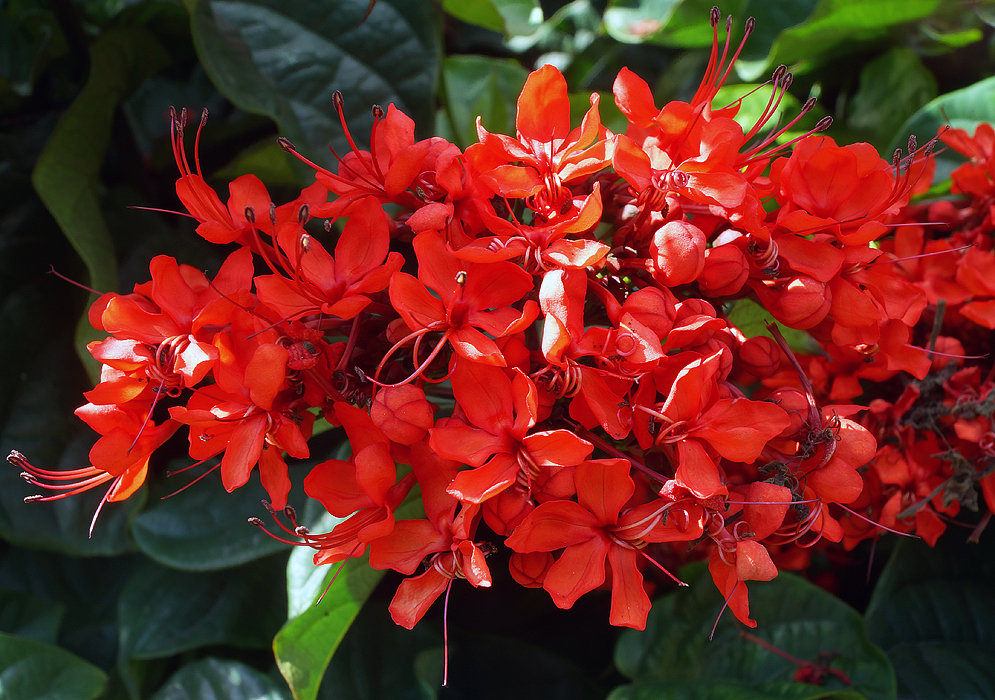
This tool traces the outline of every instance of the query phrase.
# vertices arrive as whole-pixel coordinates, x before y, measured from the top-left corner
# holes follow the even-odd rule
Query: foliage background
[[[757,635],[806,660],[831,652],[854,685],[792,683],[793,665],[742,639],[734,622],[723,618],[713,643],[706,640],[722,599],[694,567],[682,575],[698,583],[657,602],[645,633],[619,632],[607,626],[607,597],[589,594],[571,611],[557,611],[542,591],[522,591],[496,561],[494,590],[453,589],[449,612],[452,683],[442,690],[441,610],[434,610],[412,633],[393,626],[385,609],[398,579],[351,565],[315,607],[329,572],[312,568],[307,549],[290,553],[244,520],[262,513],[258,483],[227,495],[214,478],[162,501],[194,477],[165,474],[187,465],[183,435],[161,451],[155,475],[137,498],[105,508],[91,539],[85,535],[100,493],[32,506],[21,501],[32,492],[12,467],[0,471],[0,692],[4,698],[386,698],[817,698],[995,698],[995,559],[990,532],[974,547],[954,528],[933,552],[918,542],[881,540],[869,567],[870,549],[818,559],[809,576],[839,597],[788,574],[750,590]],[[202,168],[223,194],[227,180],[253,171],[279,196],[306,184],[307,173],[275,144],[279,134],[325,166],[348,146],[330,104],[333,90],[344,93],[349,127],[361,145],[371,122],[370,105],[393,103],[416,119],[420,136],[443,135],[463,147],[474,141],[477,114],[491,132],[514,133],[515,100],[529,70],[548,62],[563,70],[581,105],[592,90],[608,94],[619,67],[628,66],[653,84],[658,105],[693,93],[707,60],[709,3],[701,0],[441,0],[298,0],[1,0],[0,5],[0,382],[0,451],[19,450],[44,469],[85,467],[92,436],[72,414],[98,370],[85,354],[87,293],[47,273],[50,268],[101,291],[125,291],[148,277],[148,259],[162,252],[203,269],[215,270],[223,255],[204,244],[184,217],[132,208],[178,209],[169,136],[168,106],[211,111],[201,145]],[[723,96],[739,97],[783,62],[795,73],[788,117],[811,95],[820,101],[801,128],[830,113],[838,142],[869,141],[887,155],[915,132],[922,144],[944,123],[966,128],[995,116],[992,3],[942,0],[738,0],[720,8],[734,15],[737,40],[748,15],[758,22]],[[290,497],[312,529],[334,525],[298,489]],[[330,430],[312,441],[313,462],[342,452],[342,435]],[[609,98],[601,102],[608,128],[624,128]],[[746,118],[766,102],[765,94],[743,107]],[[940,179],[953,166],[941,153]]]

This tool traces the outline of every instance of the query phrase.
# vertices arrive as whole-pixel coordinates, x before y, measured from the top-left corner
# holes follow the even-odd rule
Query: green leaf
[[[605,27],[611,36],[617,40],[626,43],[642,43],[660,32],[667,24],[681,0],[641,0],[635,4],[616,0],[612,0],[604,14]],[[707,23],[707,13],[705,19]]]
[[[117,604],[123,586],[133,570],[137,557],[125,556],[111,558],[93,557],[72,557],[19,548],[6,553],[0,565],[0,585],[61,606],[66,610],[59,629],[59,641],[62,647],[103,668],[113,667],[117,654]]]
[[[529,73],[515,60],[470,56],[447,57],[443,63],[442,75],[447,108],[455,133],[457,145],[463,148],[477,142],[476,117],[480,116],[482,125],[491,133],[514,134],[518,98]]]
[[[33,350],[33,357],[22,357],[9,367],[21,367],[20,373],[11,372],[3,380],[13,380],[8,393],[0,397],[0,450],[5,457],[12,450],[20,450],[36,467],[55,470],[77,469],[89,464],[88,452],[95,436],[72,415],[72,411],[83,399],[70,397],[83,371],[70,348],[68,335],[57,332],[49,346],[33,347],[24,343],[22,349]],[[87,531],[107,486],[53,502],[25,504],[22,500],[43,490],[21,480],[14,466],[5,463],[0,471],[0,536],[13,543],[67,553],[102,555],[116,554],[132,550],[134,545],[127,536],[126,523],[143,501],[140,494],[123,504],[106,504],[90,538]],[[0,311],[0,323],[12,336],[31,337],[45,304],[35,296],[41,287],[22,291],[10,297]],[[13,348],[3,348],[0,358],[8,359]]]
[[[995,602],[991,595],[995,582],[995,541],[985,536],[978,545],[966,544],[957,536],[947,535],[932,549],[920,540],[903,540],[898,543],[875,588],[866,616],[869,635],[889,654],[899,679],[899,698],[995,698],[995,684],[990,670],[995,667]]]
[[[945,94],[931,101],[901,125],[889,147],[889,153],[896,148],[905,148],[909,135],[916,135],[921,145],[935,136],[943,125],[966,130],[971,136],[979,123],[984,122],[995,123],[995,76],[974,84],[966,88]],[[938,168],[947,172],[964,160],[963,156],[951,149],[943,149],[937,154]]]
[[[328,663],[368,597],[385,573],[369,567],[368,554],[358,558],[350,558],[344,564],[316,567],[311,563],[313,552],[309,548],[301,547],[292,553],[287,568],[289,620],[272,642],[279,670],[287,681],[296,700],[314,700]],[[422,506],[416,488],[395,511],[396,520],[423,517]],[[328,532],[341,520],[325,513],[318,516],[312,506],[305,515],[313,524],[309,529],[314,533]],[[348,447],[343,445],[340,457]]]
[[[410,631],[395,625],[385,604],[366,604],[336,651],[324,676],[318,697],[322,700],[361,700],[374,697],[380,700],[410,700],[435,697],[434,693],[427,695],[414,665],[422,650],[442,648],[442,637],[425,625],[419,625]],[[441,674],[443,661],[440,657],[436,671]],[[438,687],[441,677],[429,687]]]
[[[464,22],[486,28],[501,33],[505,33],[505,21],[491,0],[443,0],[443,9],[449,14]]]
[[[270,558],[235,569],[216,572],[184,572],[167,568],[148,562],[129,579],[120,596],[118,607],[118,617],[120,633],[119,652],[122,659],[162,658],[205,646],[225,644],[243,648],[266,648],[282,620],[283,594],[281,589],[283,561]]]
[[[729,304],[724,313],[731,324],[737,328],[748,338],[760,336],[770,336],[767,326],[768,323],[776,323],[770,313],[759,304],[750,299],[739,299]],[[796,351],[803,353],[819,352],[819,346],[806,331],[790,328],[780,324],[776,324],[791,348]]]
[[[854,96],[847,121],[848,128],[868,133],[870,141],[880,146],[890,143],[896,136],[900,127],[914,113],[936,97],[937,89],[936,80],[912,50],[904,47],[896,47],[867,64],[861,72],[859,89]]]
[[[90,700],[99,696],[103,691],[107,677],[101,670],[64,650],[51,644],[0,633],[0,692],[5,700]]]
[[[749,582],[750,614],[760,625],[750,633],[803,661],[816,662],[824,655],[831,667],[844,673],[852,681],[849,686],[828,674],[822,687],[791,681],[797,665],[740,635],[741,625],[727,612],[719,622],[713,641],[709,641],[709,633],[724,603],[707,573],[699,576],[689,589],[679,590],[654,603],[645,631],[625,631],[616,647],[616,664],[621,672],[636,682],[613,693],[612,698],[654,698],[658,700],[710,698],[790,698],[796,700],[832,697],[865,697],[871,700],[895,698],[895,679],[887,657],[869,640],[860,615],[836,597],[793,574],[781,573],[775,580],[765,583]]]
[[[272,642],[278,668],[291,688],[295,700],[314,700],[325,670],[333,654],[367,598],[382,577],[384,572],[371,569],[367,556],[357,559],[349,559],[345,566],[335,565],[329,567],[321,581],[328,589],[320,603],[314,604],[283,627]]]
[[[31,94],[46,50],[55,33],[54,17],[30,7],[20,7],[15,3],[7,3],[0,11],[0,60],[0,79],[4,79],[12,91],[21,98]]]
[[[113,118],[118,106],[145,78],[168,63],[168,56],[153,36],[144,30],[133,28],[107,31],[91,47],[91,73],[84,89],[59,121],[33,171],[32,181],[40,197],[86,265],[90,277],[89,286],[102,292],[113,291],[118,287],[117,269],[113,245],[99,205],[99,171],[110,141]],[[84,315],[77,332],[78,352],[95,382],[99,379],[99,365],[85,350],[86,341],[96,338]]]
[[[57,639],[58,631],[65,613],[65,605],[41,599],[26,593],[4,589],[0,589],[0,632],[50,643],[54,643]]]
[[[211,658],[184,665],[152,696],[151,700],[285,700],[287,696],[285,689],[280,687],[271,679],[250,667],[238,662]]]
[[[335,160],[326,147],[329,143],[341,154],[349,148],[332,101],[336,89],[345,97],[344,115],[358,143],[365,143],[372,123],[371,106],[393,104],[425,128],[431,127],[435,104],[435,92],[441,60],[439,24],[431,3],[402,0],[379,0],[365,20],[369,0],[305,0],[289,3],[279,0],[190,0],[193,38],[203,65],[219,90],[238,106],[250,112],[271,117],[302,154],[325,166],[333,167]]]
[[[138,547],[152,559],[169,567],[190,571],[207,571],[230,568],[285,550],[287,546],[247,522],[249,516],[267,516],[260,501],[270,498],[257,479],[253,477],[247,485],[225,494],[220,484],[208,479],[170,497],[159,501],[136,517],[132,525],[132,533]],[[291,466],[292,481],[297,467]],[[183,486],[170,484],[174,490]]]
[[[885,36],[889,28],[895,25],[927,17],[937,9],[941,0],[821,0],[803,23],[785,27],[779,34],[765,57],[758,56],[751,61],[752,54],[737,62],[736,71],[745,80],[753,80],[780,63],[789,65],[795,73],[802,73],[815,65],[815,61],[823,61],[857,43],[877,40]],[[798,18],[786,0],[778,4],[778,10],[786,13],[785,17]],[[765,19],[758,16],[758,26],[763,27]],[[797,7],[808,9],[807,3]]]

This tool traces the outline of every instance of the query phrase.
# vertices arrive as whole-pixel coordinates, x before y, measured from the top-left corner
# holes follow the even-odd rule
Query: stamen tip
[[[262,520],[257,517],[249,517],[246,521],[250,524],[261,528],[265,526]]]
[[[284,137],[279,137],[277,140],[280,146],[284,151],[289,152],[297,152],[297,150],[293,143],[288,139]]]
[[[18,451],[12,449],[7,458],[8,462],[15,466],[22,467],[27,461],[24,455]]]
[[[28,496],[24,498],[24,503],[33,503],[41,501],[45,498],[39,494],[35,495]]]

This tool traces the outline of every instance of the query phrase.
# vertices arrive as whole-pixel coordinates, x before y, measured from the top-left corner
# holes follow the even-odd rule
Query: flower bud
[[[780,363],[780,350],[776,342],[771,338],[764,336],[758,336],[747,340],[740,345],[737,352],[737,357],[743,369],[750,373],[759,377],[767,377],[773,375],[777,370]]]
[[[515,581],[527,588],[541,588],[547,572],[554,562],[552,554],[548,552],[517,553],[512,554],[509,565],[510,572]]]
[[[733,295],[739,292],[749,276],[749,263],[743,252],[737,247],[733,245],[720,245],[706,250],[703,270],[697,279],[699,289],[707,295],[716,297]]]
[[[424,392],[416,387],[409,384],[396,387],[386,387],[377,393],[370,410],[370,414],[373,421],[391,441],[403,445],[412,445],[423,439],[433,424],[433,414],[432,405],[426,400]]]
[[[779,436],[789,438],[800,434],[807,429],[807,422],[811,408],[806,394],[797,389],[787,387],[774,390],[766,400],[776,404],[788,414],[790,424]]]
[[[653,277],[663,285],[670,287],[691,282],[701,274],[705,261],[706,236],[699,228],[690,223],[682,221],[671,221],[656,230],[650,245],[650,252],[653,265]]]
[[[799,329],[810,329],[823,320],[830,311],[832,295],[828,285],[806,275],[796,275],[778,292],[769,292],[760,296],[769,312],[779,321],[792,328]]]

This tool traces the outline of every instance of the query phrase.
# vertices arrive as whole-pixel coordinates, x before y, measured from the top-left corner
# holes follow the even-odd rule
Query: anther
[[[208,120],[208,109],[204,108],[202,112],[200,123],[201,127],[205,126]]]
[[[332,229],[332,220],[327,218],[324,222],[324,228],[327,233],[330,233]]]
[[[458,272],[455,278],[456,283],[461,287],[466,285],[467,279],[467,271],[462,271]]]
[[[801,109],[801,113],[806,113],[815,107],[817,103],[817,98],[811,97],[804,103]],[[818,124],[816,128],[818,130]]]
[[[255,215],[253,207],[247,205],[244,210],[244,215],[247,221],[251,224],[255,224]]]
[[[813,131],[823,131],[827,129],[831,126],[833,122],[833,118],[827,115],[818,121]]]
[[[294,531],[297,536],[303,538],[310,534],[310,530],[305,526],[301,525],[296,527]]]
[[[775,85],[782,79],[787,71],[786,65],[782,64],[775,69],[772,75],[772,81]]]
[[[333,92],[332,99],[333,106],[337,111],[341,111],[344,106],[344,99],[342,93],[337,90]]]
[[[292,522],[296,522],[296,512],[293,507],[288,505],[283,510],[285,517]]]
[[[300,241],[301,241],[301,246],[304,253],[308,253],[310,248],[310,242],[311,238],[309,234],[302,234]]]
[[[284,137],[279,137],[277,141],[280,146],[284,151],[288,152],[292,152],[296,153],[297,150],[293,143],[288,139]]]
[[[747,37],[754,31],[756,23],[755,17],[749,17],[746,21],[744,28],[744,33]]]
[[[371,110],[372,114],[375,119],[380,119],[384,117],[384,111],[380,105],[373,105]]]
[[[276,208],[275,204],[271,201],[269,209],[269,218],[271,223],[274,228],[277,223],[276,212]]]
[[[12,464],[19,467],[23,468],[27,462],[26,458],[23,454],[16,450],[12,450],[7,457],[7,461]]]
[[[246,521],[250,524],[262,528],[264,527],[264,523],[260,518],[256,517],[249,517]]]
[[[261,500],[262,505],[271,515],[275,515],[276,511],[270,502],[266,500]]]
[[[310,212],[309,207],[306,203],[301,205],[298,211],[298,222],[302,225],[306,224],[310,217]]]
[[[917,140],[915,134],[911,134],[908,141],[908,151],[911,155],[913,153],[917,150]]]
[[[44,496],[40,495],[31,495],[33,496],[28,496],[24,498],[24,503],[33,503],[38,502],[44,500]]]
[[[30,473],[26,472],[21,472],[19,475],[22,479],[30,483],[34,483],[34,478]]]
[[[902,160],[902,151],[900,148],[896,148],[893,154],[892,162],[892,166],[896,168],[898,167]]]

